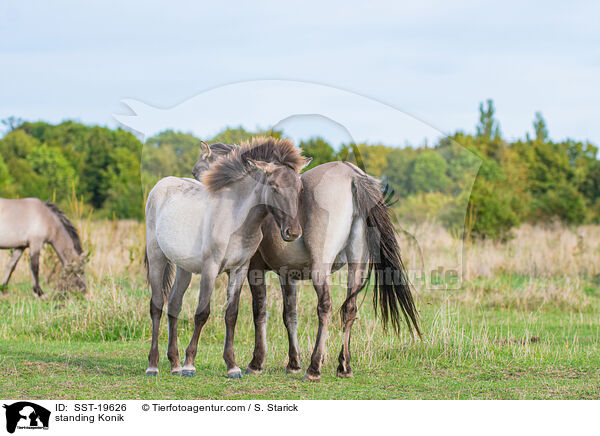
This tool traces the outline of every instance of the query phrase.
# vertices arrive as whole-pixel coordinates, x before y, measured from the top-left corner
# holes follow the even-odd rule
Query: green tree
[[[432,148],[426,146],[398,148],[381,144],[352,144],[343,146],[338,153],[322,138],[312,138],[300,144],[306,155],[314,157],[313,166],[333,160],[352,160],[393,188],[402,199],[397,208],[408,220],[434,219],[453,229],[459,228],[465,208],[469,210],[467,225],[474,235],[503,239],[508,237],[511,228],[526,220],[534,222],[558,219],[575,224],[600,220],[600,164],[597,147],[593,144],[569,139],[559,142],[551,141],[542,114],[537,112],[532,126],[536,136],[510,142],[502,139],[492,100],[481,105],[476,135],[458,131],[450,137],[442,139]],[[48,199],[55,192],[59,201],[64,200],[75,182],[77,194],[100,215],[142,219],[142,186],[150,187],[158,178],[170,175],[188,176],[200,153],[200,140],[189,133],[164,131],[145,142],[143,157],[141,141],[128,132],[69,121],[54,125],[43,122],[23,122],[15,119],[7,124],[8,129],[0,141],[0,194],[9,197],[33,196]],[[283,132],[252,131],[239,127],[225,129],[208,141],[238,144],[257,135],[283,136]],[[140,178],[140,159],[144,170]],[[473,174],[479,169],[474,185]]]
[[[305,141],[301,141],[299,145],[303,150],[305,156],[312,158],[312,162],[307,169],[309,169],[327,162],[335,161],[337,157],[336,153],[332,146],[321,137],[315,137]]]
[[[142,186],[140,182],[140,169],[139,156],[134,152],[121,146],[113,151],[112,156],[116,164],[108,169],[108,185],[104,209],[106,213],[118,218],[130,218],[143,219],[144,215]]]
[[[0,196],[5,197],[10,197],[14,195],[14,182],[11,176],[7,166],[1,154],[0,155]]]
[[[81,180],[81,191],[92,206],[97,209],[101,209],[107,196],[107,190],[109,186],[109,175],[108,168],[114,164],[111,152],[112,145],[110,139],[100,127],[95,127],[92,131],[88,139],[84,153],[84,158],[83,169]]]
[[[389,184],[397,196],[404,198],[408,197],[412,192],[412,185],[410,178],[414,159],[418,156],[419,152],[411,147],[406,147],[402,148],[395,148],[391,150],[387,157],[386,167],[383,172],[383,179]]]
[[[281,138],[284,132],[273,130],[258,130],[255,132],[251,132],[246,130],[241,126],[233,128],[229,126],[213,137],[210,142],[221,142],[227,144],[238,144],[251,139],[256,136],[269,136],[277,138]]]
[[[600,212],[600,210],[595,207],[598,203],[600,199],[600,161],[595,160],[590,163],[587,174],[581,185],[580,191],[590,204],[594,206],[595,216],[591,219],[597,222],[600,217],[597,212]]]
[[[492,99],[487,99],[487,106],[484,110],[484,104],[480,102],[479,113],[480,111],[479,123],[476,128],[477,136],[489,139],[501,136],[499,123],[494,116],[495,112],[495,108]]]
[[[535,118],[533,124],[534,129],[537,141],[543,142],[548,141],[549,135],[546,123],[541,113],[542,112],[535,112]]]
[[[576,224],[580,224],[586,219],[587,209],[583,195],[573,186],[565,183],[559,184],[548,189],[538,197],[534,197],[534,212],[537,219],[546,221],[551,218],[556,217],[567,223]]]
[[[449,186],[449,180],[446,174],[447,168],[447,163],[445,159],[437,153],[431,150],[425,150],[414,159],[410,176],[411,192],[445,192]]]
[[[27,157],[32,150],[40,145],[40,142],[27,134],[21,130],[17,129],[10,132],[0,141],[0,153],[8,169],[12,184],[10,191],[14,196],[21,197],[26,197],[30,196],[39,197],[46,194],[46,189],[45,182],[41,176],[34,171]]]
[[[1,121],[2,123],[6,128],[8,132],[11,132],[16,129],[23,123],[23,119],[13,116],[9,116]]]
[[[489,181],[484,178],[478,178],[471,193],[467,217],[466,227],[472,235],[484,238],[501,239],[507,239],[510,234],[510,230],[520,222],[518,214],[514,212],[513,207],[514,196],[508,191],[502,188],[502,184],[497,182]]]
[[[75,171],[60,151],[45,144],[41,144],[32,149],[27,156],[27,160],[30,164],[34,172],[42,178],[45,182],[43,186],[43,192],[38,192],[37,196],[43,199],[50,199],[55,197],[56,201],[60,201],[68,197],[71,193],[73,187],[77,185],[77,177]]]
[[[18,129],[19,130],[14,130],[7,134],[0,142],[0,152],[7,163],[8,162],[15,159],[25,159],[32,149],[39,145],[40,141],[30,136],[22,130]]]
[[[151,188],[159,179],[168,176],[190,177],[192,168],[199,158],[201,153],[200,140],[189,133],[177,132],[168,130],[148,139],[144,146],[142,154],[142,181],[145,189]]]

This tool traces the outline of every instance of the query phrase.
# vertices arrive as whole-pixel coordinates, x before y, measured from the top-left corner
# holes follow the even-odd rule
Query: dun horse
[[[292,373],[301,371],[297,341],[296,293],[298,279],[312,279],[318,299],[317,311],[319,323],[315,345],[305,379],[312,380],[320,379],[332,304],[329,290],[330,274],[348,264],[347,298],[342,306],[343,342],[338,361],[337,376],[352,377],[350,347],[351,329],[357,314],[356,296],[367,285],[369,275],[374,271],[374,306],[378,307],[385,326],[389,319],[397,333],[402,315],[412,335],[413,329],[420,335],[415,307],[409,283],[405,271],[395,233],[379,182],[348,162],[331,162],[316,167],[301,175],[303,187],[299,204],[299,215],[303,237],[291,243],[277,239],[275,223],[269,216],[262,225],[263,239],[256,254],[250,262],[249,282],[252,293],[255,328],[255,348],[253,358],[247,369],[247,373],[258,373],[262,371],[266,355],[266,300],[265,273],[269,270],[277,271],[282,286],[284,323],[288,331],[289,347],[289,360],[287,371]],[[217,161],[227,147],[231,150],[236,148],[222,144],[210,146],[219,153],[205,153],[194,168],[196,178],[212,161]]]
[[[146,252],[149,282],[152,289],[150,312],[152,320],[152,338],[147,375],[156,375],[158,371],[158,337],[160,320],[166,294],[168,298],[169,339],[167,355],[171,365],[171,372],[187,376],[195,375],[194,364],[199,336],[210,312],[210,300],[216,277],[223,272],[228,273],[227,304],[225,316],[226,335],[223,355],[229,378],[241,378],[241,372],[235,361],[233,343],[241,287],[246,276],[250,259],[255,252],[262,238],[261,225],[267,216],[271,216],[280,238],[290,242],[300,237],[301,229],[297,216],[298,196],[302,186],[298,172],[311,161],[304,159],[290,141],[262,138],[242,145],[216,163],[203,175],[203,184],[193,179],[170,177],[160,180],[150,192],[146,207]],[[193,335],[187,348],[183,368],[180,363],[177,345],[177,321],[184,293],[189,285],[192,273],[201,273],[199,300],[195,314]],[[173,266],[176,268],[174,283],[171,287]]]
[[[40,252],[44,243],[50,243],[57,254],[63,267],[68,264],[81,261],[82,249],[80,240],[76,229],[62,211],[54,204],[49,202],[45,203],[36,198],[27,198],[23,199],[0,199],[0,248],[13,250],[2,285],[4,291],[15,268],[25,249],[30,248],[31,271],[33,280],[33,290],[38,297],[44,295],[39,283],[39,260]],[[84,277],[77,274],[72,281],[80,290],[85,291],[86,285]]]

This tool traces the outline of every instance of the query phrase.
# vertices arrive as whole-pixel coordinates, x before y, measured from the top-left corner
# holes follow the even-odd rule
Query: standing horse
[[[401,313],[412,335],[414,329],[420,337],[416,310],[393,227],[379,182],[348,162],[330,162],[316,167],[301,175],[303,187],[299,204],[299,215],[303,236],[294,242],[287,243],[277,239],[275,223],[269,216],[262,225],[263,239],[256,254],[251,261],[248,277],[252,294],[255,329],[255,351],[246,373],[260,373],[264,366],[266,347],[266,299],[265,272],[272,269],[279,275],[283,297],[283,320],[288,332],[289,354],[288,372],[295,373],[301,370],[297,341],[296,297],[298,280],[312,279],[318,299],[317,311],[319,324],[315,345],[305,379],[320,380],[332,303],[329,291],[330,274],[347,264],[348,268],[347,297],[342,307],[343,342],[338,361],[337,376],[351,378],[350,355],[351,329],[357,314],[356,296],[366,285],[374,270],[374,306],[378,308],[385,327],[390,319],[395,332],[399,331]],[[205,153],[201,159],[210,163],[212,155]]]
[[[45,203],[36,198],[27,198],[23,199],[0,199],[0,249],[14,249],[9,262],[2,286],[4,292],[12,274],[25,249],[30,248],[31,271],[33,280],[33,292],[40,297],[44,294],[39,284],[39,256],[44,243],[50,243],[60,260],[63,266],[73,262],[80,262],[82,253],[81,243],[76,229],[62,211],[54,204],[49,202]],[[77,275],[72,282],[80,289],[85,292],[86,288],[85,277]]]
[[[192,171],[193,177],[200,181],[202,180],[202,174],[208,170],[213,162],[233,151],[234,147],[230,145],[222,143],[214,143],[209,146],[203,141],[201,141],[202,154],[200,159],[196,163]]]
[[[194,363],[199,336],[210,312],[210,300],[216,277],[223,272],[228,273],[227,304],[225,316],[226,334],[223,356],[229,378],[241,378],[241,372],[235,361],[233,343],[241,287],[248,270],[249,261],[262,239],[261,226],[267,215],[271,216],[281,238],[289,242],[300,237],[301,229],[297,216],[298,196],[302,186],[298,172],[311,161],[304,158],[289,140],[262,138],[242,145],[216,163],[204,174],[202,183],[192,179],[168,177],[158,182],[150,192],[146,207],[146,253],[149,281],[152,291],[150,310],[152,321],[152,338],[147,375],[156,375],[158,371],[158,332],[165,297],[168,293],[169,342],[167,355],[170,361],[172,373],[187,376],[195,375]],[[183,369],[180,364],[177,345],[177,321],[184,293],[189,285],[192,273],[201,273],[199,300],[194,319],[194,331],[187,350]],[[175,281],[171,287],[173,266],[176,266]]]

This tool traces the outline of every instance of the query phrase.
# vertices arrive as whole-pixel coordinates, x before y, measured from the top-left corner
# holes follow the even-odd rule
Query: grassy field
[[[39,300],[31,293],[27,261],[19,265],[7,294],[0,297],[0,398],[155,399],[484,399],[575,399],[600,398],[599,343],[600,279],[597,272],[600,261],[600,227],[583,227],[578,229],[526,227],[516,230],[516,237],[507,243],[473,242],[466,245],[466,279],[460,289],[417,289],[417,299],[424,335],[423,341],[412,340],[406,331],[399,337],[385,332],[373,314],[370,291],[362,301],[358,319],[353,328],[353,379],[339,379],[335,377],[341,334],[339,313],[334,313],[330,331],[328,351],[320,384],[301,382],[302,374],[288,376],[284,369],[287,362],[287,339],[281,316],[281,297],[273,275],[269,288],[268,356],[265,373],[236,380],[227,380],[221,355],[224,336],[225,277],[221,277],[213,297],[213,311],[201,337],[194,378],[171,377],[166,357],[166,321],[162,319],[160,375],[154,378],[145,377],[150,329],[148,310],[149,295],[142,271],[143,225],[132,222],[79,222],[89,260],[88,275],[90,286],[88,295],[63,297],[52,289],[59,274],[55,258],[46,252],[42,269],[47,299]],[[409,268],[424,260],[426,270],[454,263],[459,245],[457,241],[435,225],[423,225],[410,230],[419,242],[419,249],[402,240]],[[298,309],[301,359],[306,368],[316,333],[316,299],[312,287],[306,282],[300,291]],[[250,360],[254,342],[249,290],[244,288],[236,335],[236,358],[242,369]],[[190,337],[198,287],[196,276],[185,298],[179,336],[182,355]],[[333,286],[334,309],[340,307],[345,290],[340,286]],[[0,259],[0,268],[5,266],[9,254],[5,251]]]

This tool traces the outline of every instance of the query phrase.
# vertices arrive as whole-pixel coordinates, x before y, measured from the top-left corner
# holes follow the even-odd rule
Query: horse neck
[[[246,231],[252,233],[257,232],[268,213],[264,197],[264,191],[266,188],[266,183],[265,176],[262,174],[258,180],[252,175],[248,175],[233,184],[231,192],[236,196],[235,204],[237,205],[236,218],[243,220],[243,226]]]
[[[73,241],[68,233],[60,223],[58,223],[57,231],[53,232],[53,236],[49,241],[52,245],[58,256],[60,260],[63,265],[69,263],[75,259],[77,255]]]

